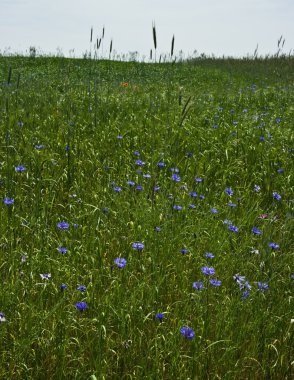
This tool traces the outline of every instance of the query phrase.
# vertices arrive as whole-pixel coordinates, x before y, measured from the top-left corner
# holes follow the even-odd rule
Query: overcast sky
[[[33,45],[45,53],[56,53],[59,47],[66,56],[72,48],[76,57],[90,49],[90,30],[93,26],[93,38],[101,37],[103,25],[105,28],[103,47],[105,53],[109,51],[110,40],[113,39],[113,49],[120,53],[126,53],[137,50],[141,55],[148,55],[153,46],[152,33],[152,22],[155,22],[157,31],[158,53],[169,53],[173,34],[175,35],[175,52],[181,50],[187,55],[194,52],[219,55],[245,56],[253,53],[258,43],[260,54],[275,53],[277,49],[277,40],[282,34],[285,39],[284,51],[287,53],[294,48],[294,0],[102,0],[0,0],[0,50],[2,54],[8,47],[13,52],[25,52]]]

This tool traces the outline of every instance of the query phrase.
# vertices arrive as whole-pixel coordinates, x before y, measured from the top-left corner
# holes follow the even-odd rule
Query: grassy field
[[[292,380],[294,376],[294,243],[294,164],[294,59],[217,60],[213,59],[192,60],[187,62],[154,64],[53,58],[0,57],[0,129],[1,143],[0,166],[0,249],[1,293],[0,297],[1,379],[111,379],[184,379],[255,379]]]

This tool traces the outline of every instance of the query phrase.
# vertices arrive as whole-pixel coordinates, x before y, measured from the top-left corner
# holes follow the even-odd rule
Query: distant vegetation
[[[241,379],[294,379],[294,247],[293,242],[294,190],[294,105],[293,56],[237,60],[204,58],[179,62],[157,63],[117,62],[110,60],[39,57],[33,49],[30,57],[0,57],[0,134],[1,138],[0,181],[0,251],[1,291],[0,314],[1,351],[0,379],[119,379]]]

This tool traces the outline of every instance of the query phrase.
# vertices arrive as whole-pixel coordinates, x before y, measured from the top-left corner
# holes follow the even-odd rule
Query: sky
[[[126,0],[0,0],[0,53],[28,53],[30,45],[36,47],[38,51],[44,54],[57,54],[61,52],[66,56],[73,55],[79,57],[93,49],[90,43],[90,31],[93,26],[93,42],[102,35],[102,30],[105,26],[105,34],[99,53],[108,56],[111,39],[113,43],[113,52],[120,54],[138,51],[141,57],[149,57],[150,50],[153,46],[152,31],[152,24],[155,23],[157,35],[157,54],[170,54],[172,37],[175,36],[175,53],[183,52],[184,57],[191,56],[196,50],[198,54],[241,57],[253,54],[258,44],[258,53],[261,55],[277,53],[277,41],[282,34],[285,39],[283,53],[294,52],[294,0]]]

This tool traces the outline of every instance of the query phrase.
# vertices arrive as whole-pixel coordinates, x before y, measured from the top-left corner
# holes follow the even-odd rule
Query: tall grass
[[[248,61],[207,59],[178,63],[153,64],[48,58],[0,57],[1,75],[1,115],[0,119],[1,151],[0,263],[2,283],[0,308],[1,358],[0,379],[293,379],[293,288],[294,284],[293,203],[293,59],[252,60]],[[180,331],[185,326],[194,330],[192,339],[183,336]],[[125,258],[126,265],[119,268],[116,258]],[[206,275],[205,267],[214,268],[215,275]]]

